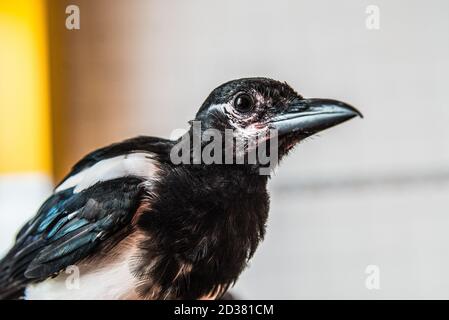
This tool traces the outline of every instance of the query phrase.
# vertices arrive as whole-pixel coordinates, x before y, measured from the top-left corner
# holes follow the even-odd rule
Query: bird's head
[[[296,92],[288,84],[266,78],[245,78],[228,82],[214,89],[202,105],[195,117],[195,121],[201,124],[201,134],[211,129],[223,133],[232,130],[234,138],[266,137],[270,132],[277,132],[277,154],[279,160],[284,155],[301,140],[316,133],[362,114],[352,106],[339,101],[328,99],[314,99],[304,98]],[[261,138],[257,140],[256,148],[262,142],[273,140]],[[245,152],[251,149],[248,145]]]

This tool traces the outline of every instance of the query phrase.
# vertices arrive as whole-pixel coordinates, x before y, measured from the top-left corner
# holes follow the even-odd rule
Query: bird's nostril
[[[307,103],[305,103],[304,99],[297,97],[299,98],[295,98],[289,102],[289,111],[303,111],[308,109],[308,107]]]

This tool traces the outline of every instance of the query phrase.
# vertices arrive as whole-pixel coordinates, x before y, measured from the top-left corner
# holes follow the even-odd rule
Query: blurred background
[[[94,149],[139,134],[169,137],[173,129],[185,127],[212,88],[230,79],[252,76],[264,76],[285,81],[306,97],[327,97],[347,101],[362,111],[365,117],[331,129],[301,144],[283,163],[270,183],[272,205],[266,239],[232,291],[238,298],[312,299],[449,298],[449,87],[449,2],[443,0],[415,1],[358,0],[246,1],[174,0],[168,1],[134,0],[48,0],[0,1],[0,253],[4,253],[11,244],[18,227],[31,217],[54,185],[81,156]],[[69,4],[79,7],[80,28],[71,30],[66,27]],[[379,271],[378,289],[366,285],[368,265]],[[378,29],[367,24],[374,5],[378,10]]]

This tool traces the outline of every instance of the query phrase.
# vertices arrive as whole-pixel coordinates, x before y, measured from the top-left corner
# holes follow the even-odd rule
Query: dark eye
[[[238,111],[244,113],[251,111],[253,108],[253,101],[250,95],[249,95],[245,93],[241,93],[237,95],[234,100],[234,108]]]

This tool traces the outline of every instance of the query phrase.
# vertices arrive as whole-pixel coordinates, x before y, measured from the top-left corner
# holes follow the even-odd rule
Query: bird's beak
[[[363,117],[363,115],[355,108],[343,102],[329,99],[298,99],[291,102],[289,107],[285,111],[271,119],[270,126],[278,130],[278,136],[290,133],[296,133],[304,137],[308,136],[341,123],[357,116]]]

